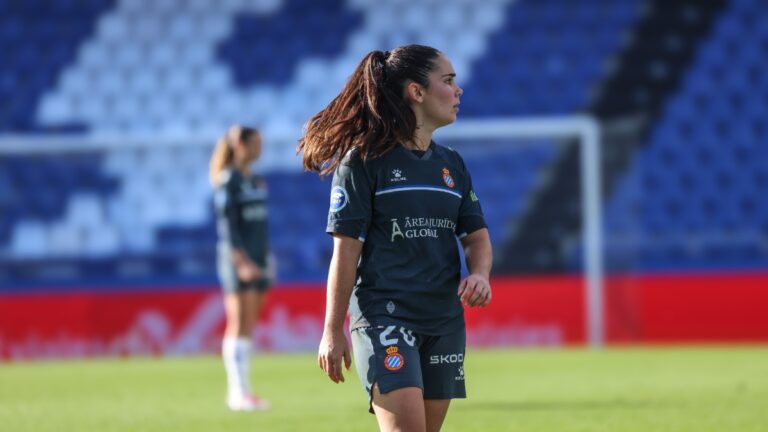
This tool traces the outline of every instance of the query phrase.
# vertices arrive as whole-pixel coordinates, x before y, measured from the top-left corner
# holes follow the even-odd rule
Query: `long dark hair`
[[[214,187],[218,186],[221,172],[233,164],[234,152],[234,146],[243,141],[248,141],[252,135],[258,134],[258,130],[254,128],[234,125],[229,128],[227,132],[218,139],[211,156],[209,167],[209,180]]]
[[[303,152],[304,169],[326,175],[333,172],[340,160],[351,148],[359,147],[363,160],[381,156],[400,144],[411,140],[415,134],[416,124],[415,114],[405,98],[404,90],[409,80],[428,88],[428,74],[436,68],[435,60],[441,53],[434,48],[421,45],[407,45],[396,48],[390,52],[372,51],[363,58],[339,95],[324,109],[313,116],[306,124],[304,134],[297,147],[297,152]]]

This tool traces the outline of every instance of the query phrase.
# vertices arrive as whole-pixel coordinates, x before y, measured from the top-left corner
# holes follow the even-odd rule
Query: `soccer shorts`
[[[464,359],[466,340],[466,333],[463,327],[454,333],[438,336],[432,336],[415,333],[403,326],[391,326],[364,327],[353,329],[351,333],[355,365],[359,378],[369,396],[369,411],[373,412],[371,404],[373,384],[378,384],[379,391],[383,394],[405,387],[420,387],[423,391],[424,399],[449,399],[466,397],[464,374]]]
[[[225,293],[233,293],[247,290],[254,289],[260,292],[266,292],[269,288],[271,284],[271,278],[263,277],[253,281],[245,282],[241,281],[237,276],[237,272],[233,263],[232,254],[228,247],[219,246],[217,253],[217,270],[218,276],[222,289]],[[262,264],[261,268],[266,268]]]

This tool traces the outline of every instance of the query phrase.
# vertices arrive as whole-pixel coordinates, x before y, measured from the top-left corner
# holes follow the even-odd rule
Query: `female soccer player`
[[[247,127],[233,126],[216,144],[210,163],[210,179],[215,189],[214,198],[217,216],[217,227],[219,238],[217,249],[218,273],[223,292],[226,315],[226,327],[222,345],[222,354],[227,376],[228,388],[227,405],[233,411],[252,411],[269,409],[269,403],[251,393],[249,382],[249,367],[251,343],[251,333],[256,322],[271,280],[270,270],[267,265],[268,260],[266,186],[264,179],[251,171],[251,164],[260,157],[261,149],[261,138],[257,130]]]
[[[342,327],[348,307],[356,369],[369,395],[369,409],[375,414],[381,430],[432,431],[440,430],[452,398],[465,398],[464,368],[465,328],[462,306],[486,306],[492,298],[489,281],[492,259],[491,244],[481,208],[462,158],[455,151],[432,142],[433,131],[455,121],[462,89],[456,84],[454,69],[446,56],[432,47],[408,44],[390,52],[372,51],[362,60],[340,94],[328,106],[310,119],[298,147],[306,169],[325,174],[334,173],[327,231],[333,235],[334,248],[328,275],[325,326],[318,354],[319,367],[335,382],[343,381],[342,360],[348,370],[351,362],[349,347]],[[457,236],[464,250],[470,275],[461,281]]]

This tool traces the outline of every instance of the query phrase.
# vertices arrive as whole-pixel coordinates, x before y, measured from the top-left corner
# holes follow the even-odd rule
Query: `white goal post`
[[[555,117],[503,118],[493,119],[461,120],[449,127],[439,130],[439,136],[446,139],[467,140],[498,139],[524,139],[539,138],[568,139],[577,138],[579,142],[582,202],[581,206],[586,288],[585,302],[586,332],[588,342],[592,347],[599,348],[604,344],[603,293],[603,276],[601,201],[602,179],[600,160],[600,125],[593,117],[582,115]]]

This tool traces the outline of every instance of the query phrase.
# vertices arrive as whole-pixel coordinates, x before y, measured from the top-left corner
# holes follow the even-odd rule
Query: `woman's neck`
[[[427,151],[432,141],[433,130],[427,129],[422,125],[416,127],[415,133],[413,139],[409,141],[406,145],[407,148],[411,150]]]
[[[250,173],[250,163],[246,161],[234,161],[232,165],[235,170],[244,175],[246,175]]]

